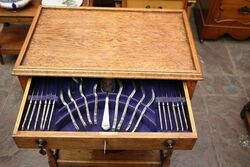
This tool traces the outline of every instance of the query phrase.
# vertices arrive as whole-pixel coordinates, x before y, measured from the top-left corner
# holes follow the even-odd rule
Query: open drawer
[[[162,150],[167,149],[169,139],[174,141],[174,149],[192,149],[197,137],[187,86],[186,82],[174,80],[143,80],[121,79],[111,80],[103,79],[60,77],[35,77],[29,79],[26,87],[14,130],[13,137],[18,147],[25,148],[38,148],[38,141],[44,141],[47,148],[60,149],[79,149],[83,148],[92,149],[103,149],[105,144],[106,149],[119,150]],[[103,125],[103,117],[106,99],[108,96],[110,128],[104,130]],[[111,84],[113,88],[111,93],[101,92],[108,89]],[[80,85],[82,85],[83,94],[81,94]],[[118,117],[115,118],[116,112]]]

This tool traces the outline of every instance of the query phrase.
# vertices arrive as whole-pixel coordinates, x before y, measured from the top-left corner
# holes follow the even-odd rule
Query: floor
[[[205,79],[198,84],[195,94],[192,100],[192,105],[198,133],[198,139],[192,151],[175,151],[171,159],[171,167],[228,167],[250,167],[250,148],[246,148],[242,147],[239,141],[241,136],[248,134],[244,122],[239,118],[240,111],[245,103],[250,99],[250,40],[241,42],[233,40],[228,37],[224,37],[216,41],[206,41],[202,44],[198,41],[195,27],[193,23],[193,18],[191,18],[192,25],[199,55]],[[18,149],[15,145],[11,136],[15,121],[22,97],[22,91],[20,86],[16,77],[10,74],[15,62],[15,57],[9,56],[4,56],[5,65],[0,65],[0,158],[0,167],[43,167],[48,166],[46,156],[42,156],[38,154],[38,150]]]

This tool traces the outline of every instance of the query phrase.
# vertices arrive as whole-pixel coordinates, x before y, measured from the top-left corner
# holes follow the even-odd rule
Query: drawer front
[[[236,0],[238,1],[230,0],[222,0],[220,4],[218,4],[213,21],[216,23],[220,24],[245,26],[249,26],[250,24],[250,1],[242,0]]]
[[[183,1],[181,0],[127,0],[127,7],[130,8],[151,8],[155,9],[159,8],[160,9],[183,9],[184,5]]]
[[[161,159],[160,151],[151,150],[149,151],[142,150],[130,151],[119,150],[117,151],[107,151],[104,155],[103,151],[97,150],[60,150],[58,153],[58,158],[57,163],[60,167],[64,166],[66,167],[75,166],[79,166],[84,167],[82,166],[109,167],[118,167],[116,166],[123,167],[139,167],[137,166],[144,167],[161,167],[162,160]]]
[[[197,137],[187,86],[186,82],[178,81],[134,80],[87,79],[57,78],[30,78],[27,84],[13,134],[13,137],[18,147],[25,148],[37,148],[39,144],[44,144],[44,147],[55,149],[74,149],[85,148],[89,149],[126,150],[161,150],[166,149],[174,140],[174,149],[192,149]],[[109,104],[109,118],[110,128],[103,130],[103,117],[106,104]],[[113,84],[114,88],[112,93],[101,92],[104,90],[108,90]],[[83,94],[81,94],[80,84],[84,85],[83,88]],[[117,120],[115,124],[114,118],[117,110]],[[88,125],[85,127],[80,117]],[[78,131],[73,122],[78,126]],[[107,102],[107,96],[110,101]],[[87,110],[90,113],[89,118]],[[95,87],[96,83],[99,86]],[[97,105],[97,110],[94,109]]]

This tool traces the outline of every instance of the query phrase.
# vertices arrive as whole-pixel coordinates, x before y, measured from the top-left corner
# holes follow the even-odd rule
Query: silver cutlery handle
[[[40,111],[42,102],[40,99],[39,103],[36,117],[35,122],[34,129],[35,131],[37,126],[39,115],[40,115]]]
[[[74,99],[73,101],[72,101],[77,111],[77,112],[82,124],[83,124],[84,127],[88,126],[87,125],[83,118],[79,108],[76,103]]]
[[[74,118],[70,109],[68,105],[65,105],[67,109],[71,119],[74,126],[77,131],[79,130],[79,128]]]
[[[180,122],[181,126],[181,131],[183,131],[184,130],[183,125],[183,124],[180,111],[180,107],[177,101],[177,108]]]
[[[29,114],[30,109],[31,107],[32,101],[30,101],[28,107],[28,108],[25,115],[24,121],[23,121],[21,129],[24,130],[24,128],[27,118]]]
[[[160,126],[161,132],[163,129],[162,118],[161,114],[161,110],[160,101],[158,100],[157,104],[158,102],[158,110],[159,114]]]
[[[32,110],[29,121],[27,128],[28,131],[30,128],[30,124],[31,124],[34,113],[36,107],[37,101],[35,101],[33,106]]]
[[[181,102],[181,107],[184,118],[185,124],[186,126],[186,130],[188,130],[188,125],[186,116],[184,108],[183,102]]]
[[[103,130],[109,130],[110,128],[109,113],[109,99],[108,94],[105,99],[105,106],[103,116],[102,125],[101,125]]]
[[[86,110],[87,117],[89,124],[93,125],[91,124],[93,124],[90,116],[90,110],[89,112],[88,102],[86,96],[83,96]]]
[[[177,131],[179,131],[179,128],[177,120],[176,112],[174,102],[172,104],[172,108],[174,115],[175,122]]]
[[[168,101],[167,103],[167,107],[168,115],[170,123],[170,127],[171,131],[173,130],[172,117],[171,119],[170,108]]]
[[[69,97],[71,101],[74,105],[77,111],[78,117],[79,115],[80,120],[84,127],[86,127],[87,126],[83,118],[79,108],[74,98],[72,97],[70,88],[69,87],[67,93],[68,91],[68,97]]]
[[[43,128],[43,124],[46,110],[47,105],[47,101],[45,99],[44,106],[42,116],[42,117],[40,125],[40,130],[44,129]]]
[[[132,81],[133,87],[133,89],[126,102],[122,115],[118,125],[117,130],[121,130],[120,129],[124,121],[127,111],[130,101],[136,92],[136,85],[134,81]]]
[[[128,99],[125,105],[122,115],[117,127],[117,130],[120,130],[121,127],[125,118],[126,114],[129,104],[129,103],[131,99],[129,96]]]
[[[153,102],[154,102],[155,96],[154,90],[152,88],[151,92],[152,90],[152,96],[150,100],[147,104],[142,111],[140,116],[136,123],[136,124],[133,130],[131,131],[134,132],[135,132],[137,128],[141,121],[141,120],[143,117],[146,111]]]
[[[119,88],[120,86],[119,91],[116,97],[115,105],[114,118],[112,127],[112,131],[115,131],[117,123],[118,112],[119,106],[119,102],[120,96],[122,92],[123,88],[123,85],[121,81],[119,80],[118,79]]]
[[[146,95],[145,92],[144,88],[141,86],[141,88],[142,96],[140,100],[137,104],[134,110],[129,122],[126,128],[126,132],[127,131],[129,130],[131,126],[133,121],[136,114],[136,112],[138,109],[140,105],[143,101]]]
[[[168,130],[167,120],[166,115],[165,103],[163,101],[162,103],[163,109],[163,113],[165,125],[166,130]]]
[[[42,130],[46,129],[45,128],[45,127],[47,120],[48,115],[51,103],[51,100],[49,100],[46,111],[45,118],[43,123]]]
[[[52,118],[54,111],[55,104],[55,100],[54,100],[52,105],[51,114],[50,112],[49,122],[47,128],[47,130],[50,130],[50,127]]]

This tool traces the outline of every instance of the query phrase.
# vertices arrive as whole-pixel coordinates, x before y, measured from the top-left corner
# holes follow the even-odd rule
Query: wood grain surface
[[[107,151],[105,155],[102,150],[60,150],[58,155],[58,159],[57,161],[59,166],[85,166],[106,167],[128,167],[126,166],[133,167],[160,167],[161,165],[161,160],[160,151],[126,151],[122,150],[114,151]]]
[[[152,10],[128,9],[92,8],[42,8],[40,15],[34,24],[34,31],[31,32],[30,38],[20,56],[14,69],[13,73],[17,75],[42,76],[72,76],[95,77],[143,78],[158,79],[182,79],[193,80],[202,79],[202,76],[195,48],[190,46],[190,39],[192,40],[192,34],[186,28],[190,25],[185,21],[183,11]]]

